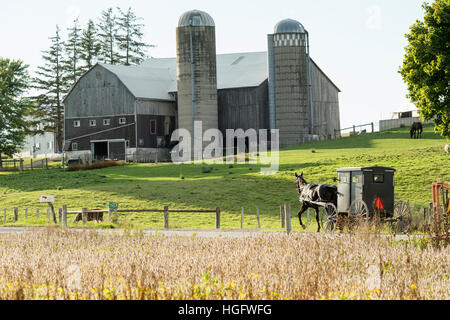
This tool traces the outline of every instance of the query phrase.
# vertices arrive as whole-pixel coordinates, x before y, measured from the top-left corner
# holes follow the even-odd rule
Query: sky
[[[422,0],[275,0],[269,1],[261,0],[108,0],[1,0],[0,13],[0,57],[22,60],[29,65],[32,72],[41,64],[42,51],[48,50],[50,43],[49,37],[53,36],[57,25],[62,29],[63,38],[75,17],[84,27],[89,19],[98,20],[102,11],[110,7],[119,7],[124,10],[131,7],[144,24],[144,41],[157,46],[148,50],[151,57],[176,57],[176,28],[180,15],[189,10],[196,9],[208,12],[215,19],[217,54],[226,53],[267,51],[267,34],[273,33],[274,26],[282,19],[289,18],[300,21],[309,32],[310,38],[311,57],[340,89],[340,119],[342,128],[391,118],[392,113],[408,103],[406,87],[398,71],[402,64],[406,42],[405,35],[415,20],[423,18]]]

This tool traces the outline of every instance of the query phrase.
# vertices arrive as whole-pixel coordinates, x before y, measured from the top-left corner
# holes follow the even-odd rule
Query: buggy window
[[[373,174],[373,182],[376,183],[384,183],[384,174]]]
[[[356,183],[360,182],[359,177],[360,176],[353,176],[352,178],[352,182],[355,183]]]

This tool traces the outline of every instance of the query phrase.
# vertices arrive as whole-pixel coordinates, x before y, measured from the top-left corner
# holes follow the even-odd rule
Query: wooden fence
[[[334,136],[337,137],[341,136],[340,132],[348,130],[352,130],[351,133],[351,135],[356,135],[357,133],[356,129],[359,128],[371,126],[371,133],[375,132],[374,131],[374,124],[372,121],[371,123],[359,125],[354,125],[351,127],[340,129],[334,129]]]
[[[63,228],[67,228],[67,219],[69,215],[81,215],[81,220],[84,226],[88,220],[89,214],[107,214],[107,218],[109,222],[113,222],[113,215],[120,213],[163,213],[164,223],[164,228],[169,230],[169,213],[215,213],[215,221],[216,229],[221,229],[221,211],[220,206],[213,210],[207,210],[203,209],[193,210],[171,209],[167,206],[162,209],[119,209],[115,210],[111,209],[95,209],[95,210],[84,208],[81,210],[76,210],[74,211],[68,210],[67,205],[64,205],[58,209],[58,220],[61,224]],[[290,220],[290,205],[286,205],[281,207],[283,208],[283,214],[281,217],[281,228],[286,228],[287,232],[291,233]],[[244,216],[249,215],[256,216],[256,218],[258,229],[261,229],[261,214],[260,209],[256,206],[256,212],[248,212],[244,214],[244,207],[241,207],[241,229],[244,230]],[[24,210],[25,221],[35,212],[36,217],[38,220],[41,212],[40,209],[30,210],[28,208]],[[47,221],[56,221],[56,215],[49,206],[46,211]],[[13,222],[17,222],[19,217],[19,208],[13,208]],[[3,211],[3,223],[6,224],[7,220],[7,211],[6,207]],[[286,225],[285,221],[290,221]]]
[[[45,158],[36,160],[30,159],[20,159],[4,160],[0,160],[0,171],[18,171],[22,172],[25,169],[48,169],[48,164],[49,160],[48,158]]]

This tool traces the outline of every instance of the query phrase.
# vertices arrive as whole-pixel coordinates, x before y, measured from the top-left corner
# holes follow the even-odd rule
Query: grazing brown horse
[[[295,181],[299,195],[300,195],[299,199],[302,203],[302,207],[298,214],[300,224],[303,229],[306,229],[302,222],[301,215],[309,208],[313,208],[316,213],[316,219],[318,226],[317,232],[320,232],[319,211],[320,205],[316,203],[332,203],[337,207],[337,196],[338,194],[336,186],[329,185],[325,184],[319,185],[312,183],[308,183],[303,177],[303,171],[300,176],[296,172],[295,174],[296,178]]]
[[[423,127],[421,122],[414,122],[411,127],[410,132],[410,138],[418,139],[422,137],[421,136],[423,132]]]

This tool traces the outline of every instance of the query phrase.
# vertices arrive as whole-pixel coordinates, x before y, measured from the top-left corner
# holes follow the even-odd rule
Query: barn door
[[[109,141],[109,158],[113,160],[122,160],[122,161],[126,160],[126,152],[125,141]]]

